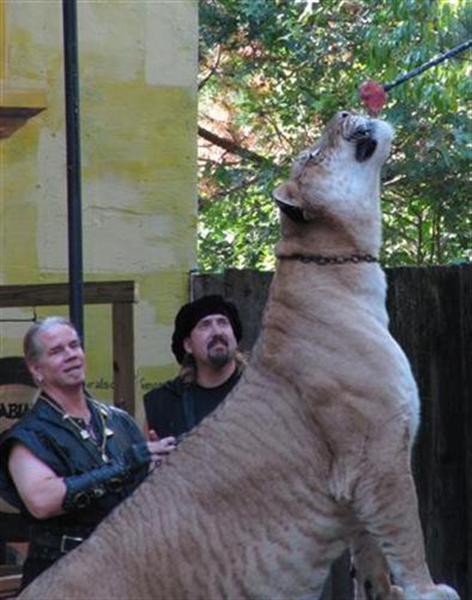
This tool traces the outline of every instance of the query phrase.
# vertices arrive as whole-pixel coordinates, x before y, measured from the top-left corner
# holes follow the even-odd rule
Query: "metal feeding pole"
[[[77,22],[77,13],[76,0],[63,0],[63,22],[64,56],[66,125],[67,182],[69,269],[69,315],[83,343],[84,339],[83,322],[83,282],[82,247],[81,189],[80,132],[78,61]]]
[[[472,47],[472,39],[469,39],[450,50],[438,56],[424,64],[404,74],[392,82],[383,85],[386,92],[400,84],[422,73],[428,69],[439,64],[444,61]]]

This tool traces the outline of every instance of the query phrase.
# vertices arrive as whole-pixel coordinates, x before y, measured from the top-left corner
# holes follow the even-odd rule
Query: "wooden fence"
[[[417,486],[429,567],[435,580],[449,583],[457,589],[463,600],[472,598],[472,328],[472,264],[446,267],[418,268],[409,267],[387,270],[389,289],[387,302],[391,324],[391,332],[401,345],[409,358],[418,383],[422,402],[422,422],[414,452],[413,467]],[[259,332],[261,317],[273,274],[246,270],[240,271],[231,270],[221,275],[193,275],[192,288],[195,297],[218,292],[238,304],[245,330],[241,347],[250,350]],[[323,600],[347,600],[351,598],[351,584],[348,573],[348,559],[344,555],[334,566],[323,596]]]

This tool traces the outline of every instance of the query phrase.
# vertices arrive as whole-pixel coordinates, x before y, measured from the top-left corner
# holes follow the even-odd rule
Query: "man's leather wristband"
[[[82,474],[65,477],[66,491],[62,506],[66,511],[84,508],[92,502],[108,493],[115,493],[121,490],[125,482],[129,480],[134,473],[149,464],[151,456],[146,442],[132,445],[123,455],[123,462],[112,462]]]

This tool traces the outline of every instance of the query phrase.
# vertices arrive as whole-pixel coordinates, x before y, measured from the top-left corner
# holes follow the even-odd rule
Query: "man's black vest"
[[[121,460],[124,452],[131,444],[143,442],[144,438],[136,423],[124,411],[98,402],[92,399],[87,399],[95,430],[99,437],[94,441],[92,437],[85,439],[78,428],[61,414],[48,400],[40,396],[30,411],[16,424],[0,437],[0,495],[11,504],[19,509],[24,516],[40,528],[44,527],[49,531],[56,529],[62,533],[78,527],[93,528],[120,502],[131,493],[144,478],[147,472],[146,467],[119,488],[97,499],[88,507],[49,519],[39,521],[30,515],[18,494],[8,471],[8,455],[13,444],[20,443],[24,445],[40,460],[47,465],[60,477],[65,477],[82,474],[105,464],[101,450],[102,436],[107,434],[105,449],[108,460]]]

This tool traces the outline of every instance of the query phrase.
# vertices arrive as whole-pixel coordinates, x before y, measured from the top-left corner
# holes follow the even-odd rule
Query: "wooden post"
[[[130,414],[134,415],[135,411],[134,361],[134,338],[133,305],[129,303],[113,303],[112,308],[113,348],[113,368],[114,390],[114,405],[125,410]]]

